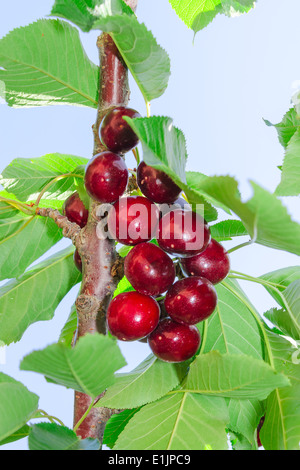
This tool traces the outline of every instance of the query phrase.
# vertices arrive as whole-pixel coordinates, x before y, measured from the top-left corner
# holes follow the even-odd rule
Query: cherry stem
[[[140,163],[140,159],[139,152],[138,148],[134,148],[133,150],[132,148],[132,151],[134,155],[135,159],[137,163],[138,166]]]

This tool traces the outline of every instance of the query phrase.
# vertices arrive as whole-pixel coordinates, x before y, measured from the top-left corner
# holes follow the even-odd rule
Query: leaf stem
[[[263,279],[251,276],[248,275],[237,271],[230,271],[230,273],[229,277],[235,278],[243,280],[247,280],[258,283],[264,285],[266,285],[270,287],[281,288],[285,289],[285,286],[271,282],[272,281],[263,280]]]
[[[146,101],[147,117],[150,118],[151,116],[151,103],[148,101]]]
[[[51,423],[55,423],[56,422],[62,426],[66,427],[65,426],[65,424],[58,418],[54,416],[47,414],[44,410],[39,409],[36,413],[39,413],[43,415],[43,417],[48,419]],[[32,418],[30,419],[38,419],[41,417],[37,416]]]
[[[23,203],[22,202],[6,198],[0,196],[0,202],[3,202],[15,208],[21,212],[27,215],[33,215],[35,214],[35,210],[34,207],[30,206],[29,204]]]
[[[247,242],[245,242],[232,248],[228,250],[227,251],[228,254],[230,254],[244,247],[252,245],[255,242],[252,239]]]
[[[73,430],[75,432],[77,431],[83,422],[87,417],[92,409],[94,405],[94,402],[92,401],[85,413],[83,415],[74,427]]]
[[[35,203],[35,206],[38,206],[43,196],[50,187],[54,184],[62,179],[71,177],[75,177],[82,178],[82,176],[77,174],[67,173],[69,174],[65,174],[59,175],[51,180],[49,183],[47,183],[40,193]]]
[[[236,246],[232,248],[227,251],[228,254],[232,253],[237,250],[247,246],[249,246],[255,243],[256,243],[257,239],[257,225],[255,222],[254,228],[254,232],[253,236],[249,241]]]

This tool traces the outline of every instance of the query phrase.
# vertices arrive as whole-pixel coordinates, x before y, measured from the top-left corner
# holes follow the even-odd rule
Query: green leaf
[[[264,343],[259,325],[254,317],[259,315],[255,308],[247,298],[237,282],[227,278],[226,282],[216,286],[218,297],[218,302],[217,309],[207,321],[207,328],[206,341],[204,337],[203,352],[209,353],[212,350],[217,350],[223,354],[244,354],[257,359],[264,359],[266,354]],[[259,411],[258,400],[247,400],[231,399],[227,401],[230,415],[230,423],[229,428],[233,431],[241,433],[244,432],[249,442],[253,442],[253,437],[256,429],[255,425],[258,419]],[[251,437],[251,426],[253,432]]]
[[[165,117],[154,116],[150,118],[136,118],[138,119],[123,118],[127,121],[138,136],[141,142],[143,150],[143,159],[149,165],[168,174],[171,179],[182,189],[184,190],[190,203],[194,203],[199,205],[204,204],[204,215],[207,221],[216,220],[218,215],[216,210],[205,200],[203,196],[191,190],[190,185],[186,185],[186,180],[185,169],[188,156],[186,146],[186,141],[183,132],[174,126],[171,118]],[[202,175],[204,179],[206,175]]]
[[[236,281],[228,279],[216,287],[218,298],[218,304],[216,310],[207,321],[207,333],[202,343],[203,352],[207,353],[213,350],[217,350],[222,354],[230,354],[247,355],[257,359],[265,359],[265,350],[261,330],[255,318],[258,314]]]
[[[99,68],[89,60],[82,46],[77,29],[66,22],[58,20],[46,20],[42,19],[28,26],[17,28],[0,40],[0,79],[5,85],[5,97],[9,106],[18,107],[46,106],[51,105],[76,105],[96,108],[98,103]]]
[[[77,330],[78,322],[76,307],[75,303],[71,309],[71,311],[66,323],[62,329],[60,334],[59,341],[70,347],[72,343],[74,336],[75,331]]]
[[[116,381],[107,391],[104,397],[98,402],[97,406],[115,409],[136,408],[140,406],[156,400],[164,395],[171,390],[178,386],[186,372],[187,366],[175,364],[164,363],[151,354],[135,369],[128,373],[116,374]]]
[[[268,397],[266,407],[266,414],[264,424],[260,432],[260,436],[263,446],[267,450],[299,450],[300,434],[300,369],[299,354],[294,356],[294,352],[290,343],[285,338],[268,331],[268,336],[274,359],[275,366],[278,371],[283,373],[290,379],[291,387],[281,388],[275,391]]]
[[[174,10],[184,23],[196,33],[205,27],[220,13],[229,16],[237,16],[237,14],[248,13],[255,5],[255,0],[169,0]]]
[[[105,32],[109,33],[112,37],[127,66],[138,86],[146,102],[149,102],[163,94],[167,88],[170,74],[170,60],[168,55],[164,49],[159,45],[154,37],[144,24],[140,24],[134,15],[130,16],[126,15],[101,17],[94,25],[94,29],[100,29]]]
[[[53,450],[62,451],[87,450],[100,450],[100,442],[96,439],[86,439],[82,440],[69,428],[52,423],[40,423],[31,427],[29,437],[29,450],[34,451],[55,451]]]
[[[7,191],[14,194],[20,201],[36,200],[43,188],[53,181],[53,185],[50,185],[43,195],[43,199],[48,199],[53,200],[57,199],[64,200],[74,192],[76,191],[76,179],[83,179],[84,172],[81,165],[86,165],[89,160],[71,155],[55,154],[50,154],[42,157],[30,159],[26,158],[19,158],[14,160],[5,168],[0,177],[0,182]]]
[[[56,308],[60,302],[75,284],[80,283],[81,275],[76,268],[73,261],[73,247],[64,250],[40,263],[36,266],[17,279],[11,281],[0,288],[0,339],[6,344],[19,341],[28,327],[35,322],[49,320],[53,317]]]
[[[126,292],[134,291],[134,289],[126,277],[124,276],[118,284],[118,285],[115,291],[114,292],[113,297],[115,297],[120,294]]]
[[[70,348],[66,345],[62,343],[53,344],[40,351],[35,351],[24,358],[21,364],[21,370],[30,370],[42,374],[53,382],[86,394],[94,399],[100,395],[104,390],[114,382],[114,373],[126,364],[115,341],[107,337],[97,334],[95,335],[88,335],[80,339],[74,348]]]
[[[272,124],[269,120],[265,120],[266,125],[271,127],[272,126],[276,128],[278,135],[279,141],[284,148],[288,148],[287,147],[291,139],[298,130],[300,125],[300,119],[296,112],[295,108],[291,108],[284,116],[282,121],[277,124]]]
[[[261,418],[264,414],[264,407],[263,403],[257,400],[246,400],[235,399],[228,401],[228,408],[230,417],[230,421],[228,426],[230,430],[236,433],[245,437],[250,444],[251,447],[256,447],[257,432],[257,428],[259,424]]]
[[[25,269],[44,254],[62,238],[62,231],[57,226],[53,220],[39,217],[29,217],[19,213],[7,219],[0,219],[0,280],[17,277],[24,273]]]
[[[235,237],[244,236],[249,235],[241,221],[237,220],[225,220],[210,226],[211,236],[218,241],[223,241],[230,240]]]
[[[274,193],[279,196],[298,196],[300,193],[300,130],[299,128],[291,138],[287,146],[281,174],[281,180]]]
[[[287,335],[291,337],[295,340],[300,340],[300,278],[289,285],[284,292],[282,296],[284,303],[285,308],[280,310],[276,309],[272,309],[268,312],[265,313],[266,319],[267,318],[282,331]]]
[[[232,448],[232,450],[238,451],[243,450],[249,451],[252,450],[258,450],[257,442],[252,445],[251,444],[243,435],[236,432],[230,431],[229,431],[228,435],[229,435]]]
[[[120,434],[125,428],[128,423],[140,408],[134,409],[125,410],[120,413],[112,415],[107,424],[105,428],[103,440],[103,444],[107,445],[111,449],[113,449]]]
[[[225,399],[187,393],[178,393],[164,397],[157,401],[145,406],[133,416],[117,440],[114,450],[202,450],[206,449],[219,450],[227,450],[228,446],[225,428],[229,419]]]
[[[300,278],[300,266],[292,266],[276,270],[271,272],[260,276],[260,279],[267,281],[274,284],[274,288],[264,285],[264,286],[271,296],[283,307],[285,307],[285,303],[284,303],[281,295],[289,285]]]
[[[51,15],[67,19],[77,25],[83,32],[89,32],[93,27],[99,16],[106,13],[111,15],[126,14],[134,14],[130,7],[125,4],[122,0],[56,0],[51,12]]]
[[[10,377],[0,372],[0,442],[6,440],[9,436],[14,435],[28,422],[38,407],[39,398],[34,394],[28,391],[28,390],[24,385]]]
[[[245,356],[228,354],[222,355],[216,350],[204,355],[199,355],[191,365],[188,375],[181,387],[185,392],[193,392],[213,396],[218,396],[230,398],[263,400],[276,388],[289,386],[289,381],[285,376],[276,372],[266,362],[244,355]]]
[[[28,436],[30,431],[30,427],[28,425],[24,425],[26,426],[23,426],[18,430],[2,441],[0,442],[0,446],[5,445],[10,443],[15,442],[22,439],[27,437]]]
[[[211,201],[213,199],[235,213],[241,220],[249,234],[258,243],[268,247],[289,252],[300,255],[300,224],[292,220],[286,209],[278,198],[253,182],[251,184],[253,191],[253,195],[251,199],[246,202],[242,202],[241,196],[238,190],[238,184],[233,177],[225,176],[214,176],[203,179],[203,175],[200,174],[197,192],[205,198]],[[190,185],[190,178],[195,185],[195,173],[191,174],[187,171],[187,184]]]

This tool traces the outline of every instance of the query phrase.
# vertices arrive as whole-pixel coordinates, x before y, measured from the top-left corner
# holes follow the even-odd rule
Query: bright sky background
[[[170,116],[186,135],[189,157],[187,169],[211,175],[231,175],[238,179],[243,198],[247,199],[252,195],[248,181],[252,180],[273,192],[280,180],[280,173],[277,167],[283,161],[283,150],[278,142],[275,130],[266,126],[262,118],[278,123],[290,106],[290,100],[300,79],[299,54],[300,32],[299,28],[300,2],[296,0],[273,0],[260,0],[253,12],[233,20],[221,15],[203,31],[198,34],[193,45],[193,34],[177,17],[167,0],[139,0],[137,14],[140,21],[145,23],[171,57],[172,76],[165,95],[152,103],[152,114]],[[11,109],[4,105],[0,107],[0,172],[16,157],[37,157],[53,152],[64,153],[87,157],[92,155],[93,141],[91,127],[95,119],[95,111],[91,109],[58,106],[49,108]],[[72,427],[73,403],[73,392],[58,386],[48,384],[42,376],[19,370],[19,363],[24,356],[35,349],[41,349],[56,341],[76,296],[75,288],[60,305],[52,321],[35,324],[28,329],[21,342],[6,348],[6,364],[1,364],[4,354],[0,354],[0,370],[22,382],[32,391],[40,396],[40,408],[58,417],[68,426]],[[273,250],[257,245],[240,250],[232,254],[231,259],[233,269],[255,276],[284,267],[299,264],[299,258],[294,255]],[[49,14],[53,1],[15,0],[13,4],[7,3],[2,5],[0,23],[0,38],[16,27],[26,25]],[[148,346],[139,342],[120,345],[128,363],[126,370],[131,370],[149,354]],[[241,283],[260,314],[276,304],[260,286]],[[80,33],[83,43],[90,58],[97,63],[96,31],[88,34]],[[131,107],[146,115],[144,102],[137,87],[132,83]],[[293,218],[300,221],[299,198],[285,198],[284,202]],[[1,448],[1,450],[28,449],[25,440]],[[244,238],[223,245],[228,247],[241,243]],[[133,162],[129,156],[128,167]]]

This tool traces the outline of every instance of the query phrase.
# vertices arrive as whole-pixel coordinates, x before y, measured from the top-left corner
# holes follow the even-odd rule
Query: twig
[[[80,226],[75,223],[70,222],[68,218],[62,215],[58,210],[50,208],[36,208],[36,215],[51,218],[55,222],[58,227],[62,229],[64,237],[71,239],[73,244],[78,248],[79,243],[78,241],[81,230]]]

